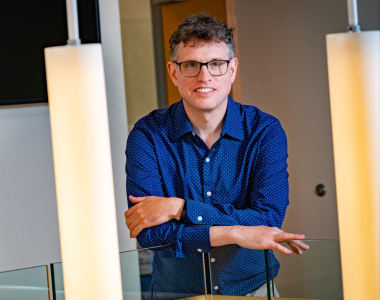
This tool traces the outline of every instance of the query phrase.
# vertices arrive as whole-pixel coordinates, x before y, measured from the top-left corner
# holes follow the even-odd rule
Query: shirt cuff
[[[186,199],[187,209],[187,217],[186,219],[187,223],[190,223],[198,225],[214,225],[215,217],[213,212],[211,208],[210,209],[210,204],[202,203],[204,202],[199,202],[194,200]]]
[[[182,249],[176,249],[183,253],[185,257],[191,256],[196,253],[207,253],[211,252],[210,234],[210,230],[211,226],[205,225],[187,225],[183,227],[180,241],[183,242],[177,243],[178,247],[180,244]],[[177,258],[179,253],[176,250]]]

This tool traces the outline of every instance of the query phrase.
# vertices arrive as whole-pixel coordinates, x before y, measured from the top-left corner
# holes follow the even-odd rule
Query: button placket
[[[205,195],[204,198],[205,203],[211,203],[211,197],[210,199],[211,193],[211,187],[213,183],[210,181],[211,177],[211,158],[210,160],[211,155],[211,151],[208,153],[204,153],[206,154],[203,159],[203,173],[204,191]]]

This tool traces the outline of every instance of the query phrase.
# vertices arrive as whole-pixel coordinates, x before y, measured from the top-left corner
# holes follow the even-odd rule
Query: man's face
[[[177,86],[179,91],[185,102],[185,106],[189,105],[194,109],[204,111],[211,111],[220,106],[227,98],[236,75],[237,59],[233,58],[230,63],[226,74],[221,76],[214,76],[210,74],[206,66],[202,66],[201,70],[198,76],[192,77],[184,77],[181,73],[178,65],[172,62],[168,62],[168,70],[173,83]],[[226,45],[224,42],[215,43],[197,42],[199,43],[189,42],[185,47],[183,43],[179,45],[177,62],[180,63],[188,61],[193,61],[205,63],[214,60],[228,60]]]

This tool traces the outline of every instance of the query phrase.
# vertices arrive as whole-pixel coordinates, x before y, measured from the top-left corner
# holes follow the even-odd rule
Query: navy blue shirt
[[[159,277],[159,270],[164,258],[170,258],[174,268],[177,260],[183,269],[184,259],[197,254],[211,252],[210,237],[210,227],[221,225],[237,225],[254,226],[263,225],[281,228],[288,202],[287,147],[286,136],[278,120],[255,107],[236,103],[229,96],[226,113],[220,137],[210,149],[194,131],[187,117],[182,100],[165,109],[155,110],[137,122],[128,137],[126,153],[127,195],[174,197],[185,199],[187,204],[187,217],[182,221],[173,220],[164,224],[143,230],[137,237],[139,243],[143,248],[164,245],[171,245],[171,251],[159,251],[154,255],[153,268],[157,272],[152,284],[162,290],[166,288],[170,290],[173,285],[166,287],[164,282]],[[213,285],[218,285],[218,294],[233,295],[244,295],[265,282],[265,265],[263,252],[242,248],[236,245],[229,245],[212,251],[219,254],[221,260],[213,257],[216,263],[213,267]],[[276,259],[274,262],[275,276],[278,271],[279,265]],[[178,274],[173,276],[172,280],[178,280]],[[128,199],[129,207],[133,205]],[[218,273],[217,269],[224,270]]]

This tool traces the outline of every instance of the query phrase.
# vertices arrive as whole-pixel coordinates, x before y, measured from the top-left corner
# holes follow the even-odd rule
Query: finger
[[[134,228],[134,229],[131,237],[133,238],[137,238],[138,234],[144,229],[145,229],[144,225],[141,223]]]
[[[288,255],[292,254],[292,251],[289,249],[279,244],[275,243],[271,244],[270,250],[271,249],[276,250],[285,254]]]
[[[134,213],[137,208],[137,204],[136,206],[134,206],[128,209],[124,214],[126,219],[131,215]]]
[[[142,221],[138,218],[137,218],[133,220],[130,224],[128,228],[129,228],[130,233],[130,237],[132,238],[134,237],[132,233],[133,233],[137,225],[138,226],[141,222]]]
[[[130,199],[132,203],[137,204],[135,203],[139,203],[145,200],[146,197],[135,197],[131,195],[130,194],[129,199]]]
[[[274,241],[277,242],[284,242],[290,240],[300,240],[305,238],[305,235],[294,234],[290,233],[282,232],[283,233],[276,234],[274,238]]]
[[[291,241],[291,242],[300,248],[304,250],[308,250],[310,248],[309,245],[306,244],[302,241],[298,240],[295,240]]]
[[[133,222],[138,216],[135,214],[133,214],[129,216],[126,220],[126,224],[129,229],[130,229],[130,226]]]
[[[289,241],[286,243],[290,246],[294,253],[299,254],[297,255],[301,255],[302,254],[302,250],[301,249],[300,250],[298,246],[291,241]]]

